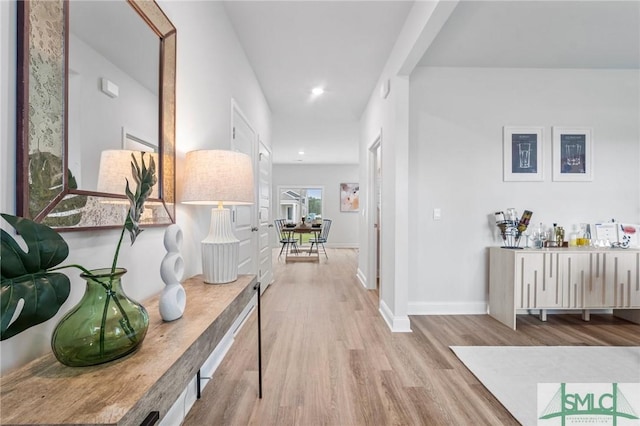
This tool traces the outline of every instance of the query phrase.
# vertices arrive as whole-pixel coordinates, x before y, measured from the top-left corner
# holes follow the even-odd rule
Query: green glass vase
[[[84,273],[80,276],[86,280],[86,292],[78,304],[60,320],[53,333],[51,343],[53,352],[60,363],[74,367],[95,365],[115,360],[133,352],[140,346],[147,332],[149,321],[147,312],[143,306],[127,297],[122,288],[121,278],[127,271],[123,268],[117,268],[113,275],[110,268],[91,270],[91,275]]]

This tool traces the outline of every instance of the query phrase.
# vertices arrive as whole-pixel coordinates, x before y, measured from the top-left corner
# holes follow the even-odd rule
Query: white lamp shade
[[[121,150],[104,150],[101,154],[97,187],[97,191],[112,194],[125,195],[126,182],[125,177],[129,182],[130,190],[135,193],[136,184],[133,177],[131,164],[133,153],[140,167],[142,167],[141,155],[141,151]],[[145,152],[145,163],[148,167],[150,163],[150,158],[153,157],[156,167],[158,171],[158,153]],[[159,198],[158,182],[153,188],[149,198]]]
[[[185,176],[185,183],[183,193],[182,202],[187,204],[224,205],[245,205],[254,203],[254,188],[252,162],[250,156],[238,152],[223,150],[199,150],[186,153]]]
[[[185,180],[182,202],[190,204],[218,205],[212,211],[209,235],[201,242],[204,282],[214,284],[223,284],[237,280],[239,254],[239,241],[234,234],[229,211],[222,205],[246,205],[254,203],[254,191],[252,161],[248,155],[238,152],[222,150],[199,150],[186,153]]]

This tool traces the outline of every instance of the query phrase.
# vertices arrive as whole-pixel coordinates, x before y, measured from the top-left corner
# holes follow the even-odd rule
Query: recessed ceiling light
[[[324,93],[324,89],[321,87],[316,87],[312,89],[312,94],[317,96],[318,95],[322,95]]]
[[[300,155],[304,155],[304,151],[299,151],[298,154]]]

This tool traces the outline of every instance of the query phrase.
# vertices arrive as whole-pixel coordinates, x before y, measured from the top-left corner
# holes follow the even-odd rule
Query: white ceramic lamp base
[[[239,252],[239,241],[235,236],[232,229],[229,210],[222,208],[212,209],[211,223],[209,235],[201,242],[202,252],[204,282],[212,284],[220,284],[232,282],[237,279]]]

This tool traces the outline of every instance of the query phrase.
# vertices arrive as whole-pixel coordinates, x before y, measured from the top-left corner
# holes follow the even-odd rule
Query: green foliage
[[[308,212],[310,213],[321,214],[322,203],[320,202],[323,201],[319,198],[309,197],[308,202]]]
[[[26,253],[6,231],[1,230],[1,249],[0,253],[1,273],[0,314],[0,340],[5,340],[33,326],[48,320],[54,316],[68,297],[70,292],[70,281],[66,275],[49,271],[67,258],[69,251],[68,246],[59,234],[47,226],[25,219],[5,214],[0,215],[21,235],[28,248]],[[9,324],[19,304],[20,299],[24,300],[23,308],[13,323]]]
[[[63,163],[62,158],[48,152],[35,151],[29,155],[29,175],[30,179],[29,200],[29,211],[30,217],[36,217],[50,204],[52,200],[60,195],[63,189]],[[87,203],[87,195],[69,194],[58,202],[41,223],[53,227],[66,227],[78,225],[82,217],[82,209]],[[67,180],[69,189],[77,189],[77,182],[71,171],[67,169]]]
[[[141,154],[141,168],[133,154],[131,164],[133,177],[136,182],[136,190],[135,194],[130,191],[128,178],[126,184],[125,192],[130,203],[130,207],[128,215],[124,225],[125,229],[129,231],[132,245],[136,238],[142,231],[139,226],[139,222],[144,209],[144,204],[151,193],[153,186],[157,183],[156,170],[156,166],[153,157],[151,157],[148,169],[144,160],[144,151]]]
[[[81,269],[87,276],[92,276],[91,272],[79,265],[56,266],[66,259],[69,253],[68,246],[62,237],[49,226],[7,214],[0,215],[21,235],[29,250],[25,252],[7,232],[1,230],[1,250],[0,254],[1,274],[0,315],[0,340],[5,340],[33,326],[54,317],[70,294],[70,281],[66,275],[53,271],[70,267]],[[140,166],[133,154],[131,165],[136,186],[135,194],[130,190],[128,179],[126,185],[126,193],[130,203],[130,208],[118,242],[112,265],[112,276],[116,268],[118,256],[125,230],[129,231],[132,245],[141,231],[139,222],[144,210],[144,204],[157,181],[155,162],[151,156],[148,168],[142,152]],[[100,283],[108,291],[112,288],[110,283]],[[16,316],[21,299],[25,304]]]
[[[126,182],[125,192],[130,204],[130,208],[121,233],[116,249],[112,265],[112,274],[117,266],[117,262],[125,230],[129,231],[132,246],[137,237],[142,231],[139,226],[140,219],[144,210],[144,204],[151,193],[153,186],[157,183],[156,166],[153,157],[151,157],[148,169],[144,160],[144,152],[141,152],[141,159],[142,167],[140,167],[134,155],[132,153],[132,162],[131,164],[133,177],[136,183],[136,192],[134,193],[130,190],[128,178]]]

